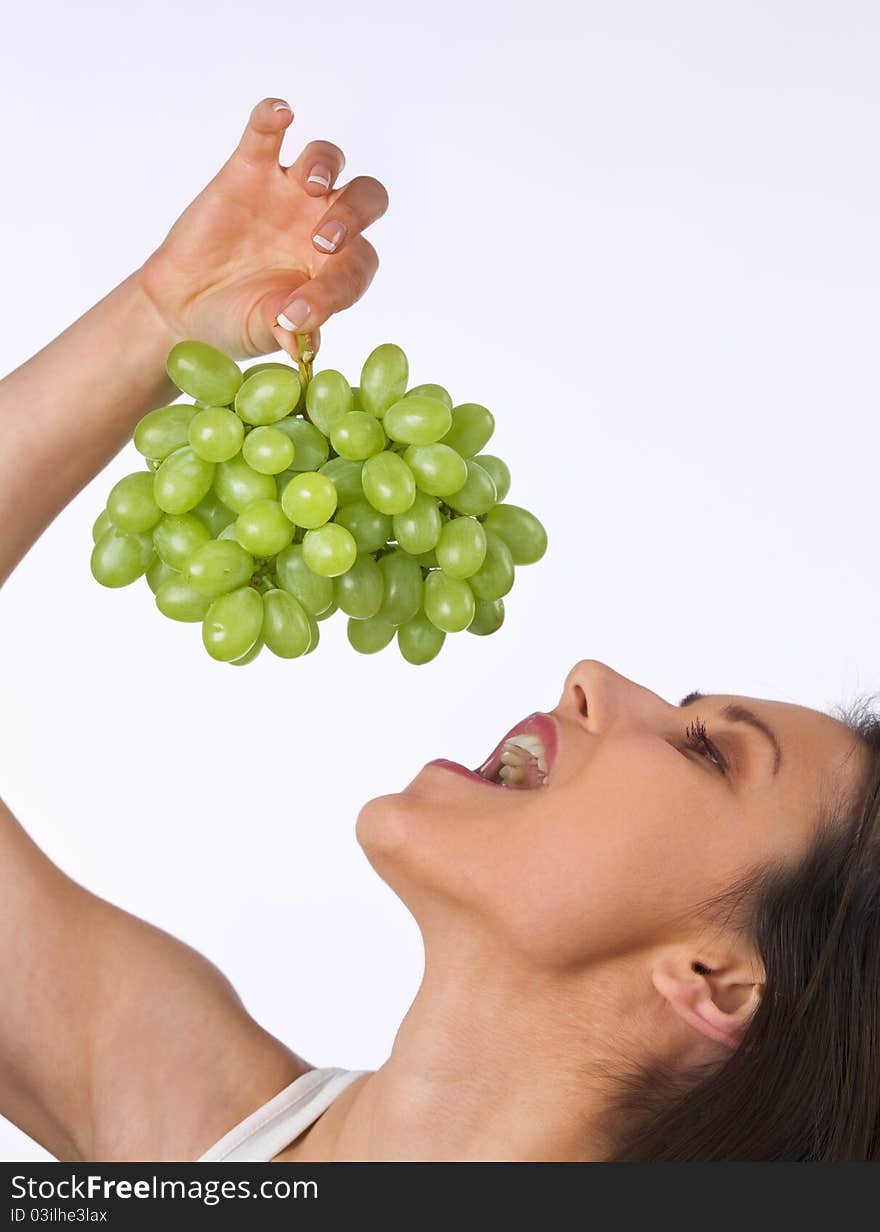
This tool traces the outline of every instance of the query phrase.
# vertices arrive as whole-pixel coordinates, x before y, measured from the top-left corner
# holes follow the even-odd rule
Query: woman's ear
[[[738,959],[710,964],[696,959],[692,948],[665,950],[655,961],[652,971],[652,981],[656,989],[683,1021],[702,1035],[736,1050],[759,1002],[763,987],[748,964]]]

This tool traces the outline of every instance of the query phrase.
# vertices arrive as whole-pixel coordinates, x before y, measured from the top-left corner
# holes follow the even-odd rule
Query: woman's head
[[[359,816],[358,836],[371,862],[409,906],[422,930],[429,960],[476,946],[507,969],[601,986],[611,1014],[619,1017],[620,1072],[643,1074],[652,1065],[654,1078],[690,1076],[702,1065],[716,1074],[755,1028],[766,989],[776,989],[787,952],[793,989],[799,987],[816,937],[807,937],[796,909],[785,921],[771,903],[805,903],[803,873],[817,887],[816,864],[827,869],[848,847],[853,810],[864,793],[873,765],[870,741],[854,722],[788,703],[715,694],[689,696],[675,706],[594,660],[574,667],[553,712],[559,747],[546,784],[529,790],[498,788],[429,765],[401,793],[371,801]],[[777,920],[783,933],[774,941],[768,920]]]

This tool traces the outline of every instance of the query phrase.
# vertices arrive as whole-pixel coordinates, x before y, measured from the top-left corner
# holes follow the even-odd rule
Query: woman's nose
[[[603,731],[621,714],[647,721],[656,721],[659,711],[669,706],[658,695],[615,671],[602,662],[591,659],[584,659],[575,664],[566,677],[558,709],[564,716],[582,723],[595,733]]]
[[[595,720],[600,708],[604,710],[604,701],[600,703],[600,693],[604,693],[605,687],[601,676],[611,670],[597,660],[585,659],[575,664],[569,672],[565,680],[558,708],[561,713],[572,719],[584,721]]]

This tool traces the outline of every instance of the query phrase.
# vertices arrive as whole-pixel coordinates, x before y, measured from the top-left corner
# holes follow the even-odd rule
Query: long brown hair
[[[745,909],[744,919],[764,966],[766,980],[762,999],[737,1050],[722,1064],[673,1073],[666,1066],[642,1065],[620,1079],[612,1116],[621,1127],[612,1159],[619,1162],[774,1161],[880,1161],[880,716],[870,709],[871,697],[831,712],[850,727],[868,754],[868,766],[855,797],[838,796],[834,807],[826,808],[808,853],[793,870],[768,869],[735,887],[729,897]]]

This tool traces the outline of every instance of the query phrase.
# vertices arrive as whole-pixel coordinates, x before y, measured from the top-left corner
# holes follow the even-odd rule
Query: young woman
[[[0,813],[0,1110],[59,1158],[70,1160],[878,1160],[880,1147],[880,724],[864,708],[837,717],[788,703],[692,693],[675,706],[593,660],[572,668],[555,709],[517,725],[477,774],[444,762],[428,764],[404,791],[370,801],[359,814],[356,836],[371,863],[406,903],[420,926],[426,955],[424,979],[386,1061],[376,1072],[315,1068],[253,1021],[224,977],[199,953],[73,884],[33,845],[7,810]],[[255,107],[238,149],[141,268],[0,386],[5,448],[0,456],[4,577],[62,507],[124,443],[138,417],[171,396],[163,375],[164,354],[181,337],[203,338],[240,357],[286,348],[362,295],[376,268],[376,254],[361,233],[387,208],[384,188],[370,177],[336,187],[345,159],[334,145],[313,142],[288,169],[278,165],[282,137],[293,116],[285,102],[269,99]]]

